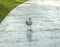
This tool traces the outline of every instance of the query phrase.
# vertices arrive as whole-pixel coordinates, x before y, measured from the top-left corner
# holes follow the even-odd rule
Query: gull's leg
[[[31,30],[31,24],[30,26],[30,32]]]
[[[30,26],[30,31],[31,29],[31,24]]]
[[[28,30],[28,25],[26,29]]]
[[[29,26],[27,26],[27,30],[29,30]]]
[[[28,31],[28,27],[27,25],[27,29]]]

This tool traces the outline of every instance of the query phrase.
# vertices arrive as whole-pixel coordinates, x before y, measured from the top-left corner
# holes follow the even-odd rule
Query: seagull
[[[31,27],[32,23],[31,18],[28,18],[28,20],[26,20],[27,30],[29,30],[31,31]],[[30,29],[28,29],[28,28],[29,28]]]

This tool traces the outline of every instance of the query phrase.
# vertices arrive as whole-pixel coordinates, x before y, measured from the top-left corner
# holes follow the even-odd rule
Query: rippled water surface
[[[5,19],[1,24],[1,26],[3,30],[3,32],[0,32],[0,47],[60,47],[60,15],[59,17],[60,13],[60,7],[52,6],[43,6],[45,5],[41,6],[43,5],[33,4],[28,3],[30,4],[25,3],[27,4],[22,5],[24,6],[19,6],[9,13],[7,17]],[[30,18],[31,16],[33,24],[32,27],[32,31],[30,34],[30,32],[26,30],[26,26],[25,22],[29,16]]]

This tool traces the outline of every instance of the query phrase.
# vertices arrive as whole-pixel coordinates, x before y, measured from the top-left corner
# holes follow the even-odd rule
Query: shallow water
[[[1,23],[1,27],[4,27],[2,28],[3,30],[2,31],[4,32],[0,32],[0,47],[60,47],[60,15],[59,17],[60,13],[60,7],[52,6],[48,6],[42,5],[44,6],[41,5],[29,3],[28,5],[27,3],[22,6],[19,6],[10,12],[3,22]],[[26,26],[25,22],[29,16],[30,18],[31,16],[33,24],[32,27],[32,33],[31,33],[28,31],[26,31]]]

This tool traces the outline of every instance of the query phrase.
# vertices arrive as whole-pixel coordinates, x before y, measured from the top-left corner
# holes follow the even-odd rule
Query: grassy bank
[[[18,5],[28,0],[0,0],[0,24],[2,21],[7,15],[10,11]]]

